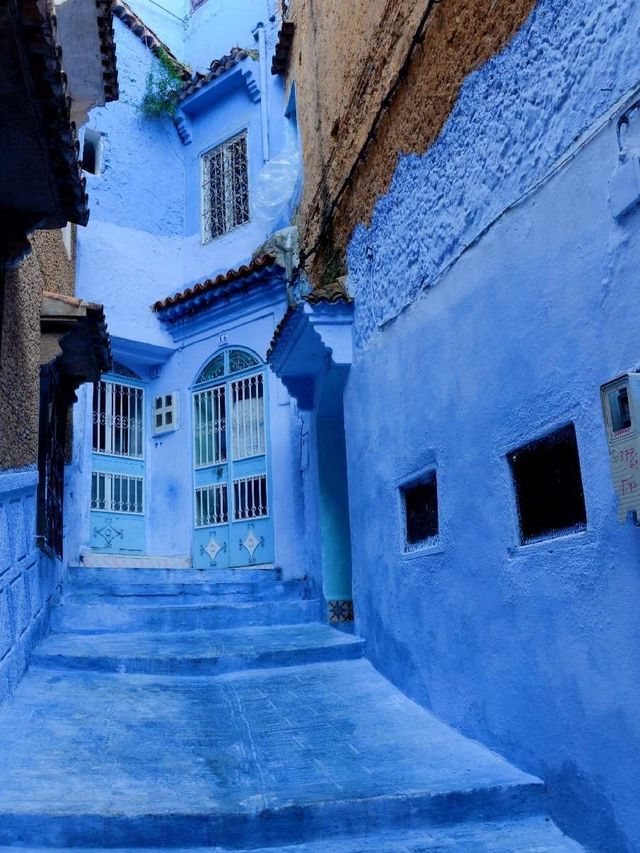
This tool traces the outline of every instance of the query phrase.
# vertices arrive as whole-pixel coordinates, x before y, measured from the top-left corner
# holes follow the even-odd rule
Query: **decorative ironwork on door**
[[[117,376],[109,376],[94,385],[93,400],[93,466],[91,488],[91,547],[96,550],[112,553],[142,553],[144,549],[145,529],[144,436],[145,398],[143,385],[136,380],[134,372],[127,368],[126,381],[123,381],[124,370],[120,369]]]
[[[216,355],[198,375],[193,397],[194,519],[194,565],[201,567],[236,567],[273,562],[273,529],[270,515],[266,412],[266,379],[263,363],[255,354],[243,349],[228,349]]]

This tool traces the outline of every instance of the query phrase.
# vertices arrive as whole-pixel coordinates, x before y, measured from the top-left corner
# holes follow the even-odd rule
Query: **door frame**
[[[111,383],[141,390],[142,396],[139,419],[142,425],[141,457],[133,457],[98,451],[94,450],[93,429],[94,403],[93,393],[91,399],[91,466],[89,492],[90,540],[98,534],[104,539],[104,545],[90,545],[92,551],[99,553],[140,556],[146,554],[146,542],[148,513],[147,466],[147,434],[149,426],[148,409],[149,402],[148,383],[124,365],[114,365],[115,369],[101,376],[99,382]],[[123,512],[92,507],[93,495],[93,473],[142,479],[142,512]],[[131,528],[131,535],[135,536],[139,547],[125,548],[118,547],[118,540],[124,538],[126,527]],[[141,521],[131,521],[119,530],[113,523],[113,515],[126,520],[138,519]],[[94,525],[95,513],[99,513],[99,517],[104,519],[104,526],[98,530]]]
[[[240,570],[272,565],[275,557],[275,533],[271,460],[271,444],[270,425],[271,421],[269,367],[261,356],[249,347],[241,344],[230,344],[226,343],[207,356],[195,372],[195,378],[189,387],[190,402],[189,407],[189,421],[191,453],[191,535],[192,557],[194,564],[198,556],[195,552],[195,534],[197,530],[227,528],[229,541],[231,540],[232,526],[243,522],[232,520],[235,507],[234,487],[234,463],[246,461],[233,459],[233,441],[231,432],[232,414],[232,396],[230,392],[231,384],[238,379],[247,378],[259,374],[263,376],[264,434],[264,454],[245,459],[263,458],[266,481],[267,514],[254,520],[269,522],[272,542],[271,547],[267,546],[267,555],[272,554],[271,558],[263,560],[246,552],[249,556],[246,563],[228,568]],[[195,459],[195,423],[193,402],[195,394],[220,385],[225,385],[225,399],[229,390],[225,417],[226,421],[227,459],[223,464],[227,466],[227,506],[228,520],[225,524],[213,525],[208,528],[196,527],[196,488],[200,487],[196,481],[196,470]],[[233,351],[240,351],[246,353],[256,360],[255,364],[234,373],[228,372],[228,354]],[[225,371],[222,376],[202,382],[196,381],[206,367],[219,355],[225,356]],[[211,560],[211,567],[215,567],[215,560]],[[247,523],[253,527],[252,521],[246,519]]]

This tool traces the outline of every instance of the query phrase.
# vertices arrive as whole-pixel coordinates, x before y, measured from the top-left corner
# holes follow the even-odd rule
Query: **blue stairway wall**
[[[468,79],[441,137],[425,155],[402,156],[388,194],[378,202],[370,227],[359,227],[349,248],[349,285],[356,301],[357,352],[345,395],[356,615],[374,663],[398,685],[449,722],[546,779],[560,825],[599,851],[637,850],[640,837],[639,786],[636,757],[640,754],[638,604],[640,597],[640,530],[618,523],[599,399],[599,384],[640,365],[638,287],[640,210],[614,220],[609,203],[609,181],[621,165],[617,122],[638,97],[640,57],[634,45],[640,21],[640,4],[543,0],[509,47]],[[521,546],[508,452],[569,422],[575,423],[587,512],[586,531]],[[439,487],[440,535],[438,546],[405,554],[400,486],[428,467],[436,467]],[[636,154],[640,123],[632,109],[626,140]]]

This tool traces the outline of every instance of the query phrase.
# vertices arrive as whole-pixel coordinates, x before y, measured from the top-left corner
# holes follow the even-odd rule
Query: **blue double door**
[[[268,433],[266,421],[267,378],[263,364],[256,355],[245,350],[229,349],[216,355],[201,372],[196,381],[192,397],[193,458],[194,462],[194,537],[193,562],[197,568],[231,568],[273,563],[274,557],[273,527],[271,515],[268,461]]]

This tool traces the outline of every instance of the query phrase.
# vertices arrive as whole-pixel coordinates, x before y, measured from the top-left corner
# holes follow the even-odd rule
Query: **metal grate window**
[[[227,484],[217,484],[198,488],[195,490],[196,504],[196,527],[206,527],[215,525],[228,523],[228,507]]]
[[[232,437],[233,459],[237,460],[265,454],[264,395],[264,382],[263,373],[251,376],[231,382],[232,406]]]
[[[194,442],[195,464],[197,468],[225,462],[227,457],[226,438],[226,385],[220,385],[197,393],[193,395],[194,419]]]
[[[234,521],[264,517],[268,515],[266,476],[260,475],[255,477],[251,477],[234,480],[233,484],[234,492]]]
[[[247,134],[244,132],[202,156],[202,187],[203,243],[210,241],[249,221],[248,165],[247,154]]]
[[[133,514],[143,514],[144,510],[143,491],[143,478],[104,472],[92,472],[92,483],[91,509],[96,510]]]
[[[109,381],[100,381],[94,385],[93,406],[93,452],[122,456],[130,458],[143,458],[143,420],[144,416],[143,397],[143,389]]]

